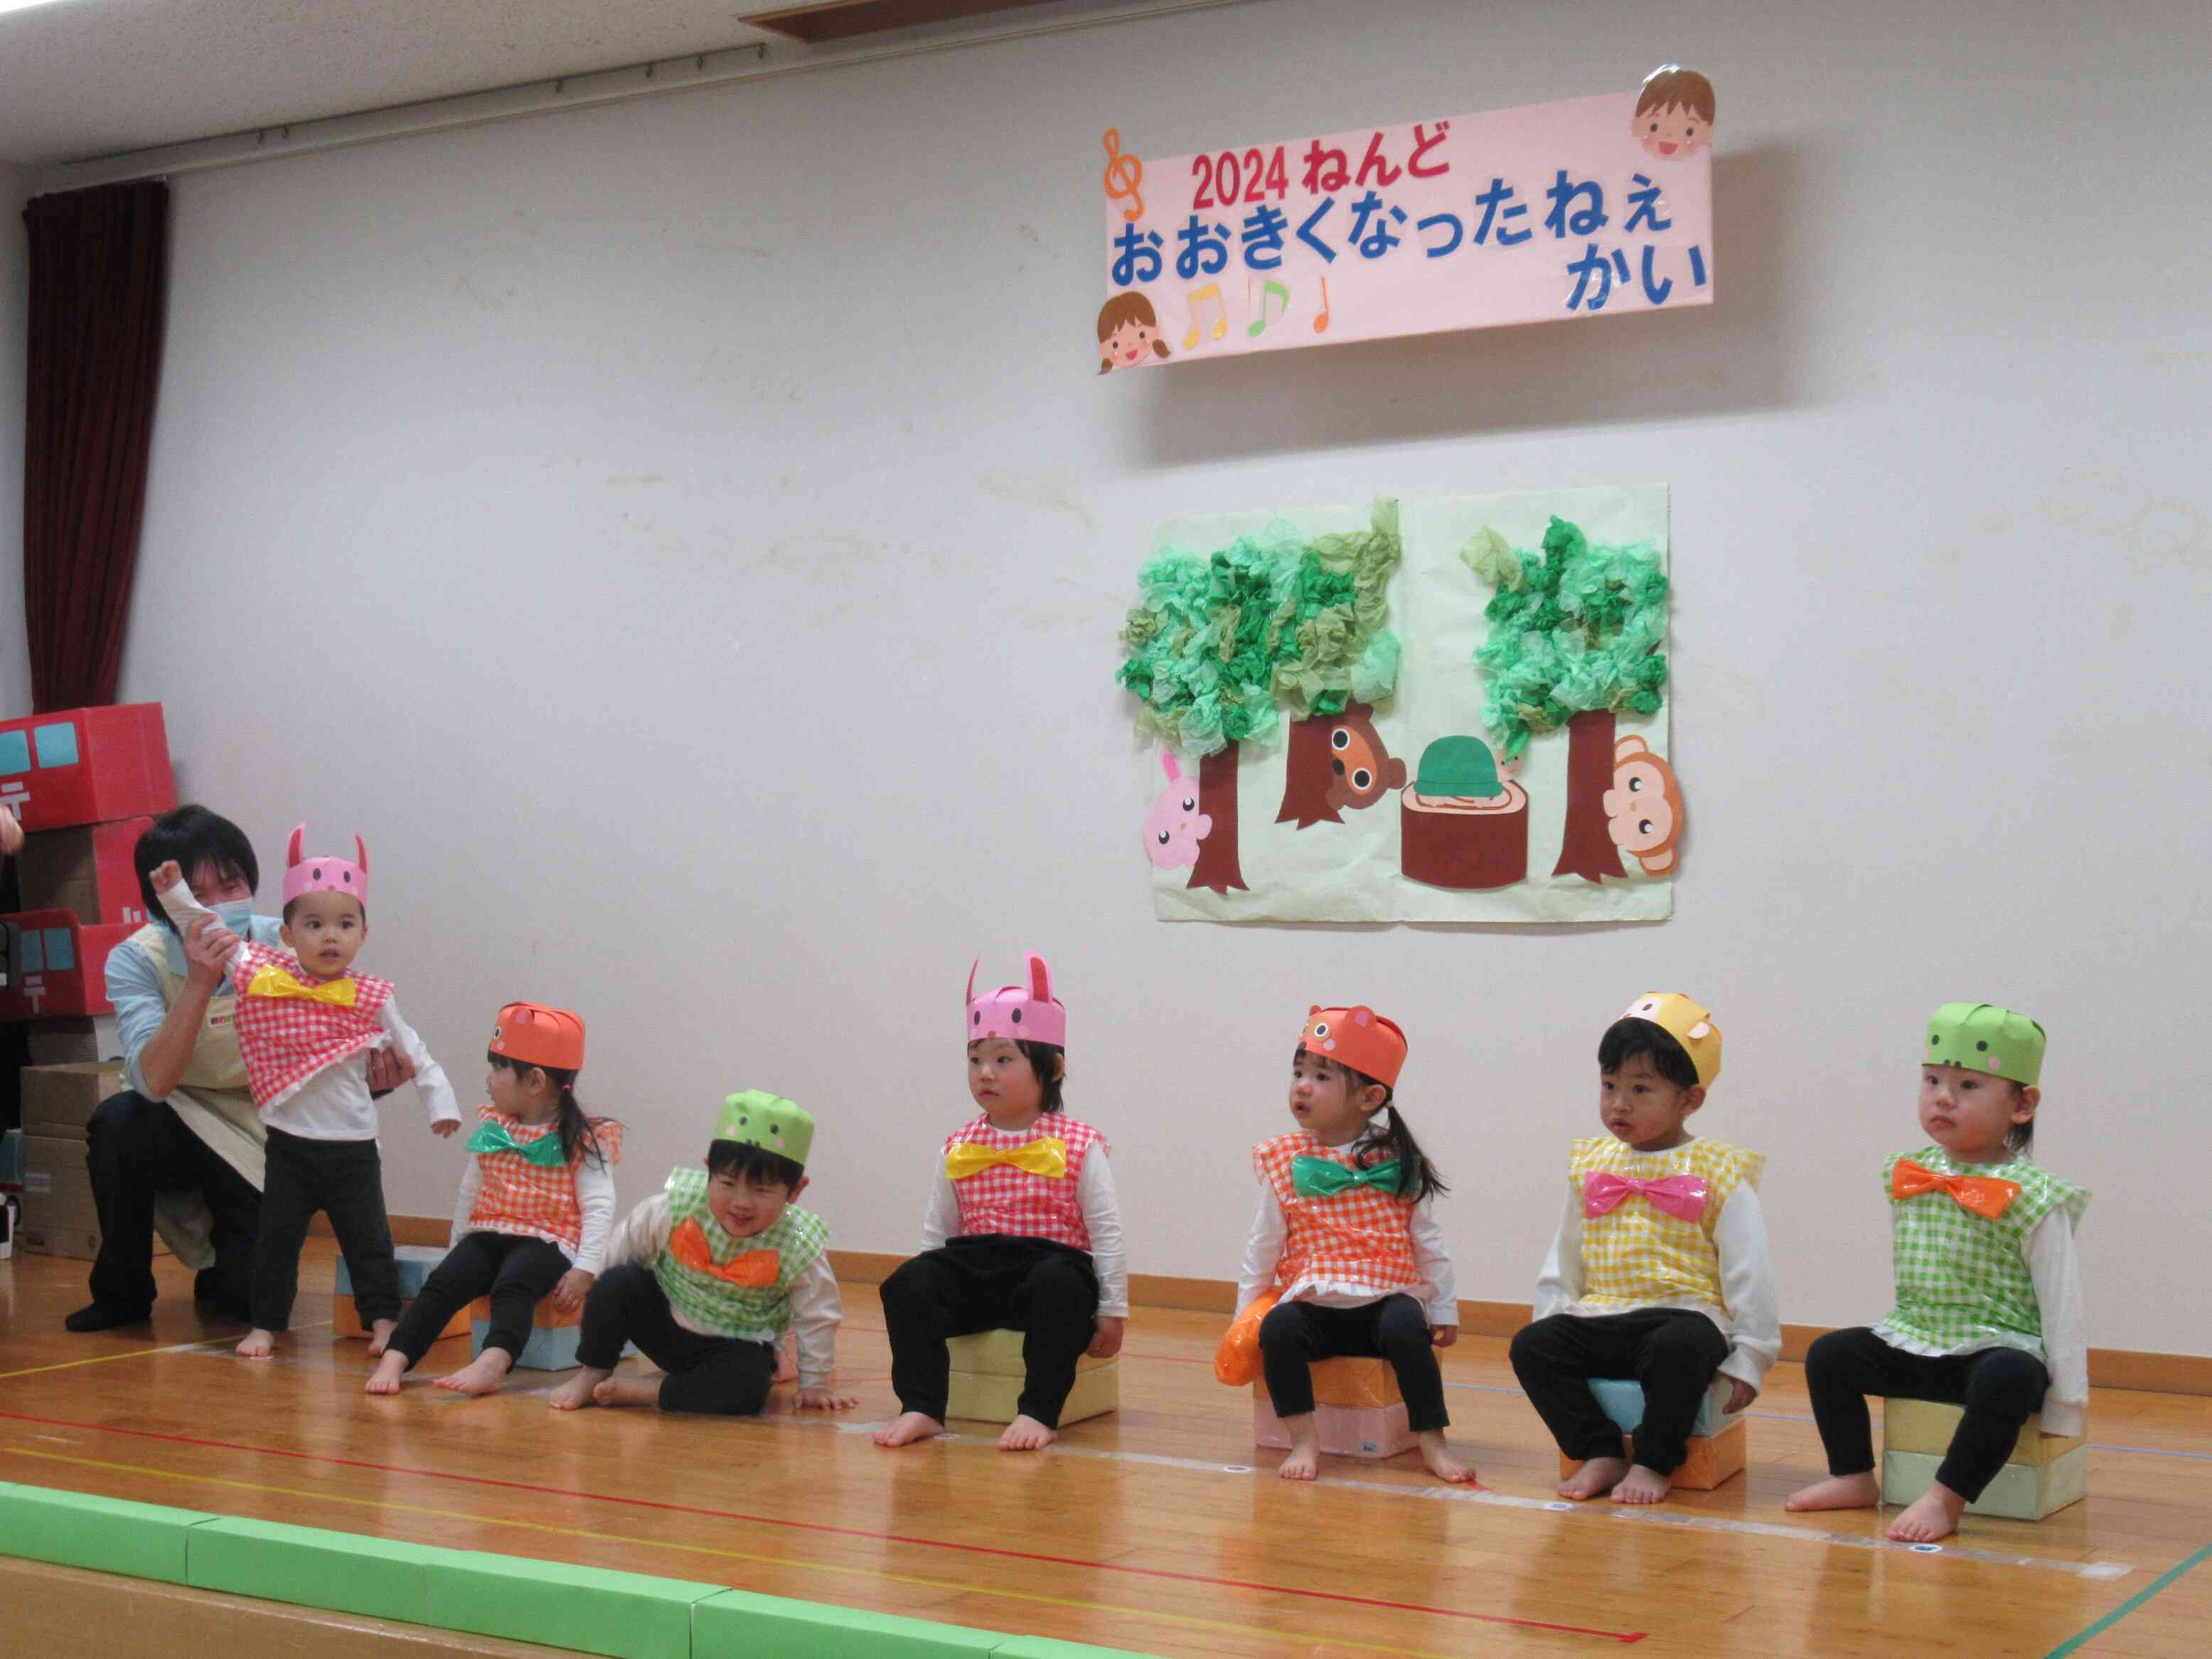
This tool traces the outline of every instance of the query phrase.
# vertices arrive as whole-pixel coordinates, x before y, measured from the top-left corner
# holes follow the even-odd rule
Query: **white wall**
[[[1463,1295],[1525,1297],[1554,1218],[1565,1140],[1594,1128],[1595,1037],[1636,991],[1680,985],[1711,1003],[1729,1046],[1706,1128],[1762,1147],[1786,1318],[1848,1323],[1887,1305],[1881,1158],[1914,1139],[1915,1060],[1927,1010],[1960,996],[2014,1003],[2051,1026],[2044,1156],[2099,1192],[2083,1237],[2099,1345],[2212,1353],[2200,1243],[2211,1066],[2201,1009],[2209,908],[2195,827],[2212,815],[2202,236],[2187,158],[2212,153],[2201,6],[2007,14],[1961,6],[1577,8],[1280,2],[180,179],[169,341],[125,695],[165,700],[185,790],[240,817],[273,864],[295,817],[324,845],[362,829],[377,878],[369,956],[468,1091],[497,1003],[519,995],[574,1004],[592,1024],[587,1097],[634,1123],[625,1201],[701,1151],[724,1090],[770,1085],[820,1113],[814,1197],[848,1248],[909,1249],[936,1140],[968,1111],[954,1024],[970,954],[996,984],[1030,945],[1052,956],[1073,1015],[1073,1103],[1110,1132],[1140,1271],[1231,1277],[1248,1217],[1248,1146],[1279,1128],[1289,1045],[1310,1000],[1365,999],[1410,1029],[1407,1112],[1447,1173]],[[1212,509],[1656,478],[1674,487],[1677,748],[1696,826],[1672,923],[1545,933],[1172,927],[1152,921],[1136,830],[1144,800],[1114,637],[1156,521]],[[1707,311],[1325,349],[1096,380],[1100,130],[1151,155],[1620,88],[1667,57],[1704,66],[1720,88],[1718,305]],[[393,1209],[444,1214],[459,1158],[405,1109],[386,1136]]]
[[[22,579],[22,500],[27,287],[27,246],[21,212],[29,190],[29,171],[0,163],[0,719],[30,712],[31,683],[25,634]]]

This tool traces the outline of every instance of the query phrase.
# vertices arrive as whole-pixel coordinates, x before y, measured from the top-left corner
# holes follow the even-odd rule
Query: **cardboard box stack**
[[[13,810],[27,833],[16,866],[23,911],[0,917],[0,1021],[27,1024],[33,1061],[21,1074],[21,1246],[33,1250],[86,1258],[98,1253],[99,1231],[84,1163],[85,1123],[101,1100],[124,1087],[113,1011],[106,994],[104,969],[107,953],[148,921],[133,865],[134,846],[154,817],[173,807],[175,796],[161,705],[144,703],[52,713],[0,722],[0,805]]]

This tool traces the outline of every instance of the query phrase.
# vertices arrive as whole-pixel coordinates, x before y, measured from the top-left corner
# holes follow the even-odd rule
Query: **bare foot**
[[[1474,1466],[1462,1461],[1450,1451],[1442,1431],[1419,1431],[1416,1437],[1422,1461],[1432,1474],[1449,1484],[1474,1481],[1476,1474]]]
[[[1654,1504],[1662,1502],[1671,1489],[1674,1476],[1637,1464],[1612,1488],[1611,1499],[1616,1504]]]
[[[403,1353],[387,1350],[364,1388],[365,1394],[387,1395],[398,1393],[409,1366],[407,1357]]]
[[[387,1352],[390,1338],[396,1328],[397,1321],[383,1318],[373,1322],[370,1334],[370,1341],[368,1352],[370,1358],[379,1358]]]
[[[917,1412],[907,1412],[873,1435],[875,1444],[888,1448],[897,1448],[943,1433],[945,1426],[939,1420]]]
[[[434,1386],[472,1396],[483,1396],[498,1392],[513,1364],[513,1356],[502,1348],[487,1347],[483,1352],[461,1369],[437,1379]]]
[[[548,1403],[551,1409],[564,1411],[573,1411],[593,1404],[593,1389],[611,1374],[607,1371],[586,1367],[580,1370],[577,1376],[554,1389],[549,1397]]]
[[[1057,1431],[1048,1427],[1025,1414],[1018,1414],[1004,1431],[998,1443],[1001,1450],[1019,1451],[1042,1449],[1058,1438]]]
[[[1319,1464],[1318,1425],[1310,1413],[1283,1419],[1283,1425],[1291,1443],[1290,1451],[1278,1468],[1279,1478],[1297,1481],[1312,1481],[1317,1477]]]
[[[273,1333],[256,1327],[237,1346],[234,1351],[239,1357],[252,1359],[266,1359],[273,1353]]]
[[[1935,1541],[1954,1534],[1966,1501],[1940,1482],[1936,1482],[1924,1495],[1905,1509],[1889,1527],[1887,1535],[1893,1540],[1916,1543]]]
[[[1630,1471],[1626,1460],[1617,1457],[1600,1457],[1586,1460],[1574,1475],[1559,1484],[1557,1489],[1560,1496],[1579,1502],[1603,1495],[1621,1481]]]
[[[1875,1474],[1868,1472],[1830,1478],[1798,1490],[1785,1500],[1784,1510],[1790,1511],[1812,1511],[1840,1509],[1875,1507],[1880,1504],[1881,1483]]]
[[[603,1407],[636,1406],[658,1406],[663,1376],[610,1376],[596,1384],[592,1390],[593,1401]]]

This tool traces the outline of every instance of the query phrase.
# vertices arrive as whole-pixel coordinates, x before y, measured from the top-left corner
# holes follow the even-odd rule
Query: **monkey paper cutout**
[[[1648,748],[1642,737],[1622,737],[1615,745],[1612,783],[1601,802],[1612,842],[1648,875],[1671,874],[1677,866],[1676,844],[1684,824],[1683,800],[1676,775],[1666,759]]]

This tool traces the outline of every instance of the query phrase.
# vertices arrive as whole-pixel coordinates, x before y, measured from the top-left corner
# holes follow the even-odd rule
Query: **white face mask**
[[[246,937],[252,912],[251,900],[224,902],[212,907],[214,913],[227,928],[241,938]]]

